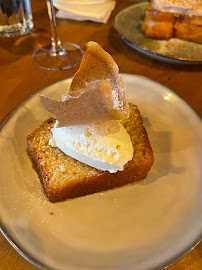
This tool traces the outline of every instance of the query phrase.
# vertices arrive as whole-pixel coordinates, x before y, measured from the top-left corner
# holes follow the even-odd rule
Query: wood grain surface
[[[187,102],[200,115],[202,115],[202,65],[191,66],[187,66],[172,64],[168,64],[154,60],[135,51],[124,43],[118,36],[112,25],[113,20],[116,14],[121,10],[139,1],[118,0],[116,7],[111,16],[107,24],[102,24],[91,22],[81,22],[58,19],[57,24],[58,33],[62,41],[68,41],[79,44],[84,49],[87,42],[91,40],[98,42],[103,48],[111,54],[120,68],[120,72],[136,74],[147,77],[160,83],[168,87],[173,90]],[[27,98],[34,93],[44,87],[62,79],[72,76],[77,71],[78,67],[63,71],[47,71],[39,68],[32,63],[32,55],[34,48],[50,43],[50,29],[45,0],[32,0],[32,9],[35,27],[31,34],[15,38],[0,38],[0,126],[11,112]],[[0,232],[0,269],[11,270],[16,269],[31,270],[37,269],[19,255]],[[202,242],[182,259],[168,269],[172,270],[197,270],[202,269]]]

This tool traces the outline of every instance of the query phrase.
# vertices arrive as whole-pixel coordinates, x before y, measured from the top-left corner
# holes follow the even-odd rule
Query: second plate
[[[122,11],[116,15],[114,22],[114,27],[124,42],[136,50],[144,54],[159,60],[165,61],[170,63],[193,64],[202,64],[202,44],[200,44],[175,38],[172,38],[168,40],[162,40],[152,39],[145,36],[142,32],[141,28],[141,24],[144,18],[145,10],[148,4],[149,3],[141,3],[130,6]]]

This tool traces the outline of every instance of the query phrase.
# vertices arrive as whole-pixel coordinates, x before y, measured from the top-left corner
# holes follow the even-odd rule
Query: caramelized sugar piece
[[[40,100],[42,105],[46,110],[54,115],[59,122],[59,127],[65,126],[87,124],[92,122],[96,122],[108,120],[117,120],[126,119],[129,115],[129,108],[125,92],[125,85],[121,76],[119,76],[119,70],[117,65],[109,54],[103,50],[99,44],[91,41],[87,45],[87,49],[83,57],[79,70],[74,76],[70,87],[69,94],[63,97],[61,101],[57,101],[47,97],[40,96]]]
[[[46,110],[54,115],[59,122],[58,127],[62,127],[69,126],[86,124],[113,119],[118,120],[123,118],[122,115],[118,109],[114,108],[114,106],[111,88],[109,79],[104,81],[95,81],[86,83],[85,87],[81,92],[80,90],[72,92],[69,95],[63,96],[62,101],[57,101],[45,96],[40,95],[40,100],[42,105]]]
[[[110,80],[111,87],[114,104],[115,108],[119,110],[122,114],[123,119],[129,117],[129,109],[125,91],[125,85],[122,78],[119,74],[119,69],[117,65],[109,53],[108,53],[96,42],[91,41],[87,43],[87,49],[84,55],[79,69],[73,78],[72,83],[70,87],[70,93],[76,91],[80,91],[85,87],[85,83],[98,80]]]

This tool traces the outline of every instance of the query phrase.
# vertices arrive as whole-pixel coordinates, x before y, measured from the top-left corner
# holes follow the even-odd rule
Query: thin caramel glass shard
[[[42,105],[46,110],[54,115],[59,122],[58,127],[71,126],[76,125],[89,124],[89,123],[102,121],[114,119],[117,120],[122,119],[122,115],[118,109],[114,108],[114,106],[111,88],[109,80],[103,81],[97,81],[86,83],[85,89],[81,92],[78,91],[70,94],[63,97],[62,101],[57,101],[45,96],[40,95],[40,100]]]
[[[46,110],[54,115],[59,122],[59,127],[87,124],[95,122],[110,120],[119,120],[127,118],[129,115],[129,108],[125,92],[125,85],[122,78],[119,74],[119,70],[117,65],[109,54],[102,49],[100,45],[94,42],[89,42],[87,45],[87,49],[84,55],[79,69],[73,78],[70,87],[69,94],[63,96],[60,102],[44,96],[40,96],[40,100],[42,105]]]

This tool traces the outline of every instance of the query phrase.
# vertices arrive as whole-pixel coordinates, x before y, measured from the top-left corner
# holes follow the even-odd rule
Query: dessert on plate
[[[46,121],[31,134],[27,138],[27,147],[28,153],[38,174],[47,197],[52,202],[56,202],[118,187],[137,181],[143,180],[147,175],[154,161],[153,152],[139,111],[136,105],[128,103],[125,91],[125,85],[122,78],[119,74],[119,70],[117,65],[111,56],[101,48],[101,46],[94,42],[89,42],[81,63],[80,68],[74,76],[68,94],[62,96],[62,100],[57,101],[45,96],[40,96],[40,100],[42,105],[46,110],[54,115],[54,117]]]
[[[202,0],[150,0],[150,3],[145,12],[145,17],[142,23],[142,30],[147,37],[159,39],[168,39],[174,37],[181,39],[202,43]]]

